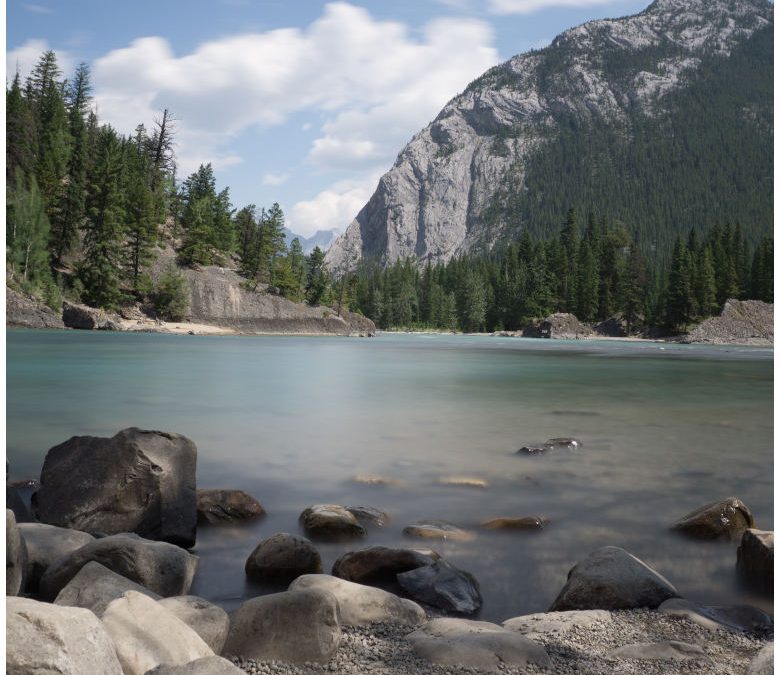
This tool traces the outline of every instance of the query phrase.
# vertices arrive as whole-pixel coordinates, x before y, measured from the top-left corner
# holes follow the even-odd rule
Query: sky
[[[291,230],[306,237],[321,229],[344,230],[373,193],[380,176],[390,168],[401,149],[454,96],[488,68],[527,50],[542,48],[565,29],[592,19],[623,16],[641,11],[650,0],[404,0],[329,2],[302,0],[6,0],[6,84],[18,69],[24,78],[45,49],[54,49],[66,78],[83,61],[91,68],[94,101],[100,120],[129,135],[140,122],[150,129],[165,107],[176,116],[176,155],[180,180],[208,161],[213,165],[219,188],[228,187],[235,208],[252,203],[261,208],[279,201]]]

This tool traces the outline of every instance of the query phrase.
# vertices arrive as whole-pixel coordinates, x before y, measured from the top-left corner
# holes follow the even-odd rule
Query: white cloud
[[[291,173],[279,173],[267,172],[262,175],[261,181],[263,185],[276,186],[282,185],[284,183],[291,177]]]
[[[308,238],[319,230],[337,229],[342,232],[365,204],[373,192],[384,169],[376,167],[362,178],[355,180],[345,180],[337,182],[308,201],[298,201],[287,214],[287,225],[289,229]]]
[[[510,14],[528,14],[555,7],[588,7],[613,3],[615,0],[489,0],[489,11],[495,14],[507,15]]]
[[[22,82],[26,79],[44,52],[51,48],[46,40],[40,39],[29,39],[18,47],[6,53],[6,80],[10,85],[18,68]],[[65,77],[70,77],[73,69],[73,62],[71,57],[67,52],[56,50],[58,64]]]
[[[379,163],[389,166],[402,145],[468,82],[499,61],[489,25],[472,19],[445,19],[431,22],[418,38],[402,23],[375,20],[366,9],[339,2],[326,5],[321,16],[304,29],[291,28],[227,37],[201,44],[190,54],[176,55],[165,38],[151,36],[139,39],[96,60],[93,67],[95,98],[101,117],[127,134],[141,121],[148,123],[164,106],[174,111],[179,122],[178,155],[182,173],[192,170],[195,156],[218,156],[230,142],[247,129],[282,124],[291,114],[306,111],[319,113],[326,119],[309,152],[309,160],[321,168],[362,168]],[[196,138],[199,146],[190,147]]]
[[[43,14],[49,14],[53,13],[53,9],[45,6],[30,3],[22,5],[24,9],[32,13]]]

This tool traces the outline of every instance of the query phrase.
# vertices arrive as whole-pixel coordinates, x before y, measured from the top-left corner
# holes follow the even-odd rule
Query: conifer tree
[[[21,169],[17,168],[15,182],[8,194],[6,231],[8,271],[13,279],[17,280],[28,288],[38,288],[50,281],[47,249],[49,233],[49,224],[44,204],[34,177],[30,177],[30,185],[27,186]]]
[[[678,235],[674,249],[669,276],[666,298],[666,316],[668,325],[675,330],[684,329],[691,320],[694,295],[692,287],[690,271],[691,267],[690,260],[690,254],[681,237]]]
[[[308,304],[313,306],[321,304],[328,289],[328,278],[325,266],[325,254],[317,245],[307,259],[307,272],[305,292],[305,297]]]
[[[6,180],[8,185],[13,185],[18,170],[22,176],[27,177],[32,175],[35,161],[36,145],[35,125],[29,103],[22,93],[19,73],[17,72],[7,93],[6,100]]]

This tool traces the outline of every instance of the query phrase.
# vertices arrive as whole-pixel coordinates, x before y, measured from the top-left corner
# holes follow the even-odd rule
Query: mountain
[[[360,256],[386,264],[410,257],[419,261],[444,262],[456,255],[488,250],[525,230],[543,237],[557,232],[568,207],[623,221],[647,253],[668,251],[676,234],[715,223],[738,222],[751,242],[772,231],[773,177],[773,6],[764,0],[658,0],[639,14],[618,19],[593,21],[561,33],[546,49],[517,56],[485,73],[454,99],[404,148],[368,202],[328,252],[327,261],[332,270],[350,268]]]
[[[301,244],[304,252],[307,256],[314,248],[318,246],[324,251],[328,249],[340,234],[340,230],[336,229],[324,230],[319,230],[313,235],[307,238],[293,232],[287,228],[284,229],[286,244],[289,247],[293,239],[297,238]]]

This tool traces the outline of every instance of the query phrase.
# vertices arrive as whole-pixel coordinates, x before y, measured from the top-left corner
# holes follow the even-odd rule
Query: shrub
[[[186,279],[174,266],[170,266],[160,279],[152,299],[156,315],[161,319],[175,321],[184,319],[189,311],[189,305]]]

